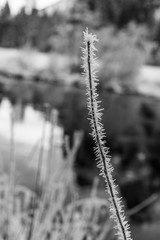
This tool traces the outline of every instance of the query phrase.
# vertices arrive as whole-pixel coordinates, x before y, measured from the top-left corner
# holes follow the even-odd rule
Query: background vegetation
[[[147,78],[141,75],[141,70],[149,66],[157,69],[160,64],[160,2],[152,0],[78,0],[73,2],[73,6],[65,11],[56,11],[52,5],[53,10],[49,15],[47,10],[37,10],[36,5],[29,14],[23,8],[16,16],[12,15],[8,4],[0,11],[0,54],[4,57],[2,50],[6,49],[11,51],[15,50],[17,55],[14,55],[14,65],[10,64],[10,68],[0,62],[0,88],[1,98],[7,96],[13,105],[20,104],[23,108],[28,104],[32,104],[35,108],[44,112],[44,104],[49,103],[50,107],[58,109],[59,113],[59,123],[64,129],[64,133],[69,135],[71,139],[70,146],[73,144],[72,136],[76,130],[84,130],[84,136],[75,158],[76,180],[79,185],[87,186],[92,184],[96,171],[92,148],[94,144],[88,134],[89,130],[85,98],[85,89],[81,75],[81,58],[82,32],[86,26],[97,35],[101,42],[97,44],[98,53],[100,85],[98,89],[105,109],[103,121],[106,129],[108,140],[108,145],[111,149],[112,160],[116,170],[115,175],[118,180],[128,208],[133,208],[154,194],[159,197],[160,183],[160,160],[159,149],[160,139],[159,112],[160,106],[159,95],[159,76],[155,82],[155,75],[151,73]],[[159,199],[150,205],[137,212],[131,217],[135,222],[160,221],[160,208]],[[41,53],[48,63],[47,68],[39,70],[32,68],[34,62],[33,51],[39,60]],[[153,82],[153,87],[147,83],[149,77],[149,82]],[[145,87],[144,92],[140,86]],[[154,94],[157,88],[158,94]]]

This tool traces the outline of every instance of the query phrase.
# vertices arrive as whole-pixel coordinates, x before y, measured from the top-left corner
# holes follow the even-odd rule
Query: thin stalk
[[[103,125],[101,122],[102,114],[102,110],[99,105],[100,103],[97,98],[98,97],[97,90],[96,86],[98,85],[98,80],[96,74],[96,60],[95,53],[96,47],[95,49],[94,42],[98,40],[95,35],[89,34],[87,29],[84,33],[84,40],[85,48],[82,49],[83,54],[83,58],[82,58],[84,62],[82,67],[84,68],[84,74],[86,82],[87,88],[87,103],[89,111],[91,128],[92,128],[92,136],[96,144],[95,151],[98,162],[97,166],[100,168],[100,174],[105,180],[110,198],[110,212],[112,213],[111,217],[114,219],[115,225],[119,239],[124,240],[131,240],[131,235],[129,230],[129,226],[126,220],[125,221],[124,211],[121,204],[121,198],[118,197],[118,193],[112,175],[113,168],[110,162],[110,158],[108,155],[108,149],[105,145],[105,139],[104,141],[105,135]]]
[[[53,175],[53,169],[52,162],[54,159],[53,160],[54,144],[54,128],[56,127],[58,119],[58,114],[56,110],[55,109],[51,111],[50,120],[50,134],[48,144],[49,146],[47,158],[47,168],[44,185],[44,189],[42,199],[42,204],[41,209],[42,207],[40,214],[44,221],[44,219],[45,215],[48,207],[49,207],[51,195],[52,188],[51,183],[52,185]]]
[[[41,183],[41,175],[43,159],[44,145],[45,136],[45,132],[47,117],[47,112],[46,110],[45,119],[43,123],[42,130],[42,135],[40,145],[40,150],[39,154],[37,170],[35,182],[34,191],[31,202],[31,221],[28,233],[28,237],[27,238],[28,240],[32,239],[33,232],[34,230],[35,221],[36,215],[35,217],[36,211],[36,206],[37,194],[35,193],[39,193],[37,191],[41,186],[40,181]]]
[[[92,84],[91,68],[90,59],[90,42],[87,43],[88,49],[88,60],[89,78],[89,84],[91,97],[90,98],[91,110],[93,123],[95,134],[95,140],[97,144],[98,148],[99,149],[103,164],[104,169],[104,173],[106,177],[107,181],[107,184],[110,196],[111,196],[111,201],[114,207],[115,207],[116,213],[120,226],[122,230],[123,236],[124,239],[127,240],[127,238],[125,232],[125,228],[124,230],[122,219],[121,219],[119,211],[118,206],[115,199],[116,199],[116,197],[114,193],[114,188],[113,190],[112,184],[108,176],[108,172],[106,164],[105,156],[102,149],[100,141],[100,138],[97,125],[98,127],[96,116],[96,111],[94,107],[94,96]]]
[[[14,155],[14,114],[12,111],[11,115],[11,119],[10,134],[10,148],[9,165],[10,169],[9,170],[8,189],[8,197],[7,202],[8,200],[7,213],[7,237],[5,238],[9,239],[10,235],[10,221],[11,221],[14,209],[14,199],[15,183],[16,167],[16,163]]]
[[[14,124],[15,126],[14,120],[14,116],[12,112],[11,121],[11,130],[10,147],[10,191],[11,207],[11,214],[13,214],[14,200],[14,195],[15,183],[16,167],[16,161],[14,155]]]
[[[49,189],[51,181],[52,181],[51,178],[53,173],[51,172],[53,171],[52,167],[53,167],[52,163],[54,159],[53,160],[54,144],[54,130],[57,125],[58,119],[58,114],[57,110],[53,109],[51,112],[50,121],[51,125],[50,129],[49,146],[48,154],[47,159],[47,172],[46,185],[45,185],[47,190]],[[48,191],[47,192],[48,194]]]

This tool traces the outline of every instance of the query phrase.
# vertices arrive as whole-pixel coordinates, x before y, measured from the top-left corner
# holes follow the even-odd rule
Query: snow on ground
[[[158,97],[159,99],[160,95],[160,67],[152,66],[144,65],[146,66],[141,67],[141,69],[139,70],[137,82],[138,92],[140,92],[142,94],[149,96]]]
[[[42,72],[49,68],[50,59],[48,54],[43,53],[35,51],[37,50],[29,49],[22,49],[20,50],[14,49],[0,48],[0,56],[1,54],[0,63],[0,70],[8,73],[17,74],[21,74],[21,75],[26,77],[30,77],[40,72]]]
[[[19,75],[26,79],[26,80],[31,79],[34,77],[39,77],[45,79],[52,80],[63,79],[67,83],[66,79],[70,79],[70,67],[69,69],[70,60],[68,56],[63,54],[53,53],[46,53],[40,52],[34,49],[28,49],[30,48],[22,49],[15,49],[1,48],[0,46],[0,71],[4,73],[10,74]]]

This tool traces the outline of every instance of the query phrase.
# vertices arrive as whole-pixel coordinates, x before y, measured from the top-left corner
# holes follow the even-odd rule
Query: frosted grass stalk
[[[115,182],[112,176],[113,168],[110,161],[110,156],[108,156],[108,149],[106,146],[105,136],[106,137],[103,125],[101,121],[102,120],[103,110],[100,105],[101,102],[98,99],[97,87],[99,80],[97,76],[97,60],[95,52],[97,51],[95,44],[98,40],[96,36],[88,32],[88,28],[83,32],[84,36],[84,47],[82,48],[83,58],[82,56],[83,64],[82,66],[83,70],[83,74],[85,79],[86,85],[87,105],[89,112],[89,119],[92,131],[91,134],[95,143],[94,151],[95,151],[97,163],[97,166],[100,170],[100,174],[104,179],[106,184],[106,188],[108,193],[110,197],[110,210],[111,216],[114,220],[116,232],[119,240],[132,240],[131,235],[130,228],[125,216],[121,199],[119,196]]]
[[[37,200],[39,204],[39,197],[37,191],[41,190],[42,185],[41,178],[42,169],[43,163],[44,145],[45,138],[46,132],[46,126],[47,116],[47,112],[45,112],[45,118],[42,127],[42,134],[40,142],[40,146],[38,162],[37,170],[35,178],[34,193],[33,191],[31,202],[31,215],[32,213],[30,224],[28,231],[28,233],[27,240],[31,240],[33,237],[35,233],[34,231],[35,227],[36,218],[37,210],[36,206],[36,202]]]
[[[7,221],[6,234],[6,238],[9,239],[11,235],[11,225],[12,219],[14,212],[14,202],[15,204],[14,198],[15,186],[16,168],[16,160],[14,156],[14,129],[15,125],[14,114],[12,111],[11,115],[10,136],[10,153],[9,172],[8,185],[7,202]]]

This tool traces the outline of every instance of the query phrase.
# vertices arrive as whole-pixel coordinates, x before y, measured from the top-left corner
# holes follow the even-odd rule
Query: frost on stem
[[[132,240],[131,233],[129,229],[129,225],[124,214],[123,206],[121,200],[121,199],[118,195],[117,187],[114,180],[112,176],[113,168],[110,161],[110,157],[108,155],[108,148],[104,145],[106,144],[105,137],[106,137],[103,125],[101,121],[102,117],[102,113],[103,109],[100,106],[101,101],[98,101],[97,86],[99,81],[97,77],[97,60],[95,52],[98,50],[94,47],[94,43],[98,41],[96,35],[89,33],[87,27],[84,33],[83,31],[84,37],[84,46],[82,49],[83,56],[82,57],[83,62],[82,66],[83,70],[83,73],[86,83],[87,106],[89,111],[89,119],[92,131],[91,134],[95,143],[95,147],[94,149],[96,156],[97,166],[100,170],[100,175],[104,178],[106,185],[107,191],[110,197],[110,206],[111,218],[113,218],[115,223],[116,234],[118,235],[118,240]]]

